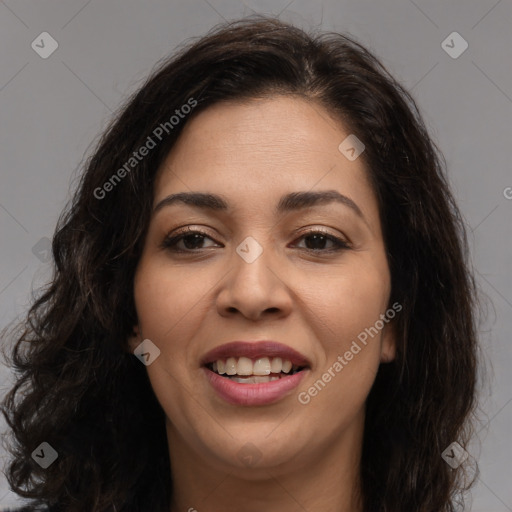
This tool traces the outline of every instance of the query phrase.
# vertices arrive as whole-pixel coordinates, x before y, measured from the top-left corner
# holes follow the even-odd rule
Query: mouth
[[[203,359],[201,365],[206,375],[208,381],[220,397],[231,404],[248,406],[269,404],[280,400],[291,393],[310,369],[310,362],[301,354],[291,348],[276,342],[264,341],[266,342],[234,342],[223,345],[209,352]]]
[[[261,357],[254,360],[243,356],[241,357],[230,357],[226,359],[218,359],[205,365],[206,368],[222,377],[241,384],[255,384],[271,382],[293,375],[301,371],[305,370],[307,366],[294,365],[289,359],[284,359],[280,357]]]

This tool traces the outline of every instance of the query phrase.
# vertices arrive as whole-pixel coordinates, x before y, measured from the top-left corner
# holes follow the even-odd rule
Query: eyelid
[[[316,234],[320,234],[324,236],[333,243],[336,247],[329,249],[324,249],[320,250],[310,249],[305,248],[304,250],[313,253],[322,254],[320,253],[338,252],[352,248],[352,244],[349,239],[345,236],[336,235],[331,232],[323,227],[311,227],[311,226],[306,229],[297,233],[298,236],[295,238],[294,242],[307,236],[311,236]]]
[[[334,244],[334,247],[327,249],[317,249],[301,248],[306,252],[319,255],[321,254],[338,253],[352,248],[352,244],[346,236],[335,235],[323,227],[313,227],[309,226],[296,233],[293,243],[308,236],[321,235]],[[161,249],[168,250],[175,253],[190,254],[199,253],[212,247],[193,249],[175,249],[176,244],[180,242],[188,234],[196,234],[211,240],[216,244],[220,244],[202,228],[195,228],[189,225],[183,228],[179,228],[173,233],[168,233],[159,246]]]
[[[310,225],[303,228],[297,231],[296,236],[304,236],[310,234],[320,233],[327,236],[341,240],[348,244],[352,244],[351,243],[348,237],[342,233],[336,234],[331,231],[327,228],[323,226]]]
[[[182,238],[188,234],[198,234],[210,239],[218,244],[218,242],[208,233],[204,229],[200,228],[196,228],[189,225],[167,233],[164,237],[162,242],[158,245],[162,249],[170,249],[172,243],[173,244],[179,242]],[[190,253],[195,252],[199,252],[199,250],[194,251],[192,250],[178,250],[174,252],[188,252]]]

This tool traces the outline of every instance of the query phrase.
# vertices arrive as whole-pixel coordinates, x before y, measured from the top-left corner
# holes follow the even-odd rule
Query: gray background
[[[479,461],[481,475],[472,493],[474,512],[512,512],[511,459],[512,406],[510,333],[512,329],[512,188],[511,155],[512,74],[510,69],[512,42],[512,0],[388,0],[379,2],[368,0],[323,1],[301,0],[207,0],[171,1],[97,0],[39,1],[0,0],[0,130],[1,152],[0,221],[0,329],[26,309],[31,291],[46,281],[50,268],[45,251],[59,213],[67,200],[80,163],[120,102],[138,87],[157,61],[190,37],[202,35],[216,23],[254,13],[271,13],[306,29],[318,25],[323,29],[347,32],[369,47],[413,94],[419,104],[431,133],[447,159],[450,180],[470,229],[472,254],[479,286],[489,299],[489,314],[481,328],[481,341],[487,369],[482,382],[479,440],[469,454]],[[41,58],[30,45],[45,30],[58,42],[58,50],[46,59]],[[440,44],[455,30],[469,43],[468,49],[457,58],[450,57]],[[22,503],[9,491],[3,475],[0,479],[0,508]],[[2,395],[12,379],[9,369],[0,366],[0,387]],[[447,41],[457,51],[460,43]]]

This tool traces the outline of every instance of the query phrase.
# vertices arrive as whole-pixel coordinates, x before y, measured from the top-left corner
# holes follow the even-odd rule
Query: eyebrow
[[[334,190],[326,190],[324,191],[309,191],[293,192],[282,196],[275,210],[277,214],[308,208],[313,206],[330,204],[334,202],[342,204],[349,207],[360,217],[365,220],[362,211],[352,199]],[[226,200],[220,196],[215,194],[198,192],[179,192],[181,193],[172,194],[161,200],[154,208],[153,215],[163,208],[177,203],[181,203],[205,210],[220,211],[229,211],[229,206]]]

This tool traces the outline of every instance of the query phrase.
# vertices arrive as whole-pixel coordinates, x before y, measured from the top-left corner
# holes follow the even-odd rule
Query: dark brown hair
[[[334,33],[309,34],[272,18],[258,16],[221,26],[162,63],[118,114],[87,161],[74,197],[60,218],[53,240],[54,275],[50,283],[38,296],[16,334],[11,359],[18,379],[3,403],[3,412],[13,434],[8,479],[14,491],[39,503],[53,504],[56,511],[168,511],[171,481],[163,412],[153,393],[145,368],[127,349],[127,339],[137,321],[133,295],[133,279],[150,219],[155,173],[189,120],[214,103],[280,94],[296,95],[321,104],[366,145],[363,157],[378,200],[392,282],[390,304],[397,302],[404,308],[396,318],[397,352],[395,361],[381,366],[368,399],[361,470],[365,512],[449,512],[463,499],[465,464],[454,471],[440,455],[454,441],[465,447],[471,435],[471,419],[474,412],[477,359],[475,312],[477,303],[474,282],[468,262],[465,228],[445,178],[444,161],[428,134],[415,102],[374,56],[352,38]],[[168,122],[163,139],[104,193],[98,192],[161,125]],[[30,455],[43,440],[53,446],[60,456],[48,469],[39,468]],[[192,111],[175,123],[168,123],[176,110],[197,101]]]

